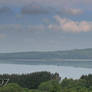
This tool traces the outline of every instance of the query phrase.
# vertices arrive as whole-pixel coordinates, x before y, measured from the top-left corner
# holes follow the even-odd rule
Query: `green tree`
[[[0,88],[0,92],[28,92],[28,91],[22,88],[18,85],[14,83],[10,83],[12,84],[8,84],[7,86],[3,87]]]
[[[52,80],[51,81],[45,82],[41,84],[40,83],[39,90],[49,92],[61,92],[61,88],[59,83],[57,82],[59,81]]]

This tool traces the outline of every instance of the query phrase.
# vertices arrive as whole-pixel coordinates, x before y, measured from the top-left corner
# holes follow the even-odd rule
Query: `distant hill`
[[[11,53],[0,53],[0,59],[92,59],[92,48],[88,48],[90,49],[78,49],[74,50],[62,51],[55,51],[41,52],[25,52]]]

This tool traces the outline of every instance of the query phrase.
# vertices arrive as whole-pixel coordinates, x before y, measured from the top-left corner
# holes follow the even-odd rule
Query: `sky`
[[[12,52],[31,51],[52,51],[63,50],[78,49],[91,48],[92,46],[92,0],[0,0],[0,52]]]

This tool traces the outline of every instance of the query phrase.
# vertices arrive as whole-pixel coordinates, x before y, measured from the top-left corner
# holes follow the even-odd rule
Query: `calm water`
[[[40,71],[48,71],[53,73],[58,72],[62,78],[68,77],[66,78],[72,78],[77,79],[75,78],[80,78],[81,75],[92,74],[92,61],[83,61],[85,62],[81,61],[64,61],[60,62],[59,60],[59,62],[55,61],[54,62],[50,61],[45,62],[43,61],[44,62],[38,61],[37,61],[33,62],[35,61],[25,60],[20,61],[22,60],[0,60],[0,74],[7,73],[11,74],[13,73],[17,73],[19,74],[24,73],[28,73]]]

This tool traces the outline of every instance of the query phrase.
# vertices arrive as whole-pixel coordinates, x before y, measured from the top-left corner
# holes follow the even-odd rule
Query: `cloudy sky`
[[[91,48],[92,46],[92,0],[0,0],[0,52],[13,52],[18,51],[16,52],[23,51],[50,51],[76,49]]]

